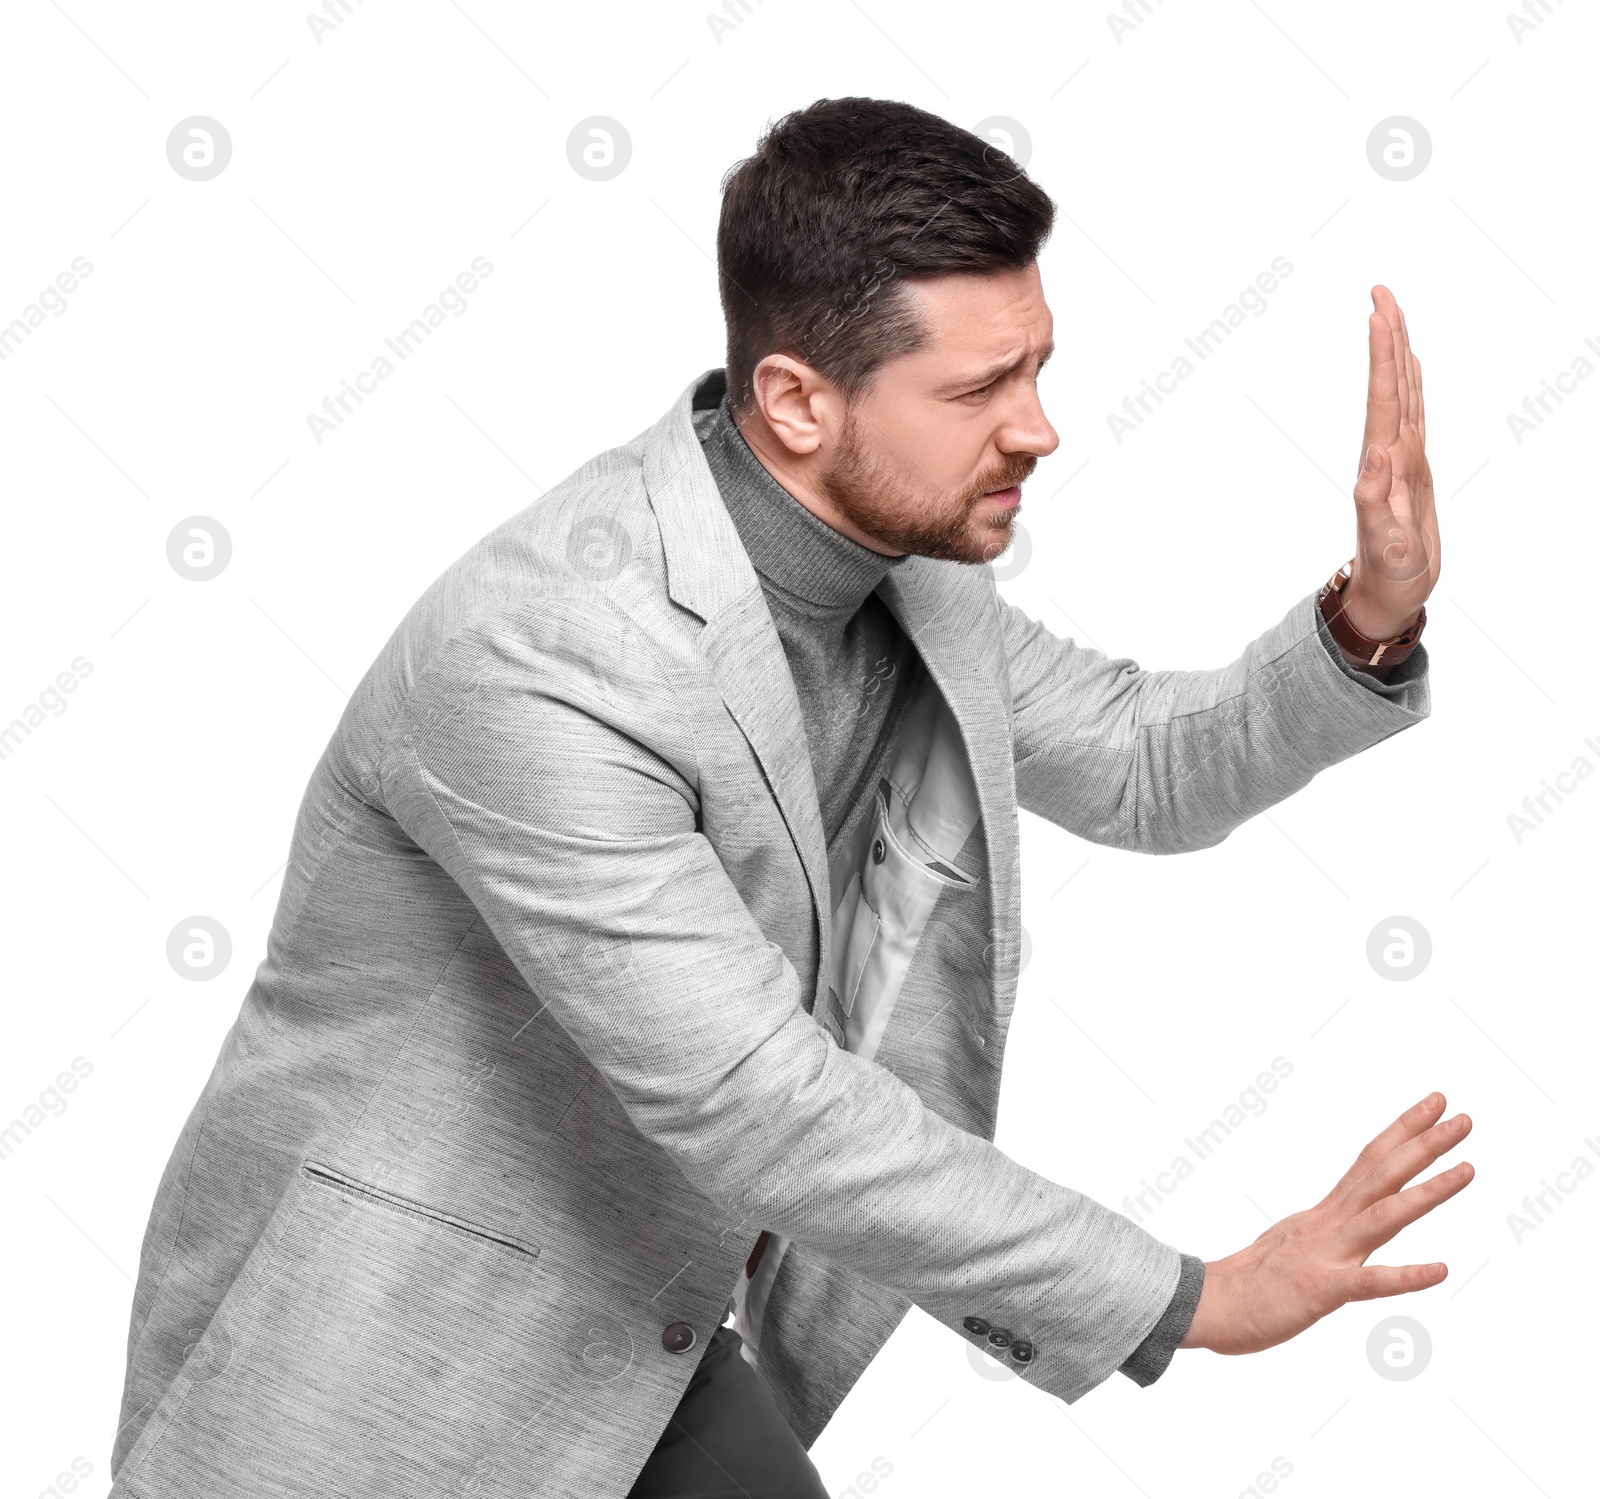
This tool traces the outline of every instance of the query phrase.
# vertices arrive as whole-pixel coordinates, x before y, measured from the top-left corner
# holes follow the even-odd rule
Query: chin
[[[982,534],[975,542],[975,554],[972,561],[986,564],[993,561],[1010,547],[1014,538],[1013,526],[1014,514],[1007,516],[1003,524],[997,524],[985,527]]]

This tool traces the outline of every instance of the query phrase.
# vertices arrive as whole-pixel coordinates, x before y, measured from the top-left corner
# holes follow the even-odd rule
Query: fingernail
[[[1378,451],[1376,445],[1368,445],[1362,469],[1363,474],[1369,475],[1376,471],[1379,465]]]

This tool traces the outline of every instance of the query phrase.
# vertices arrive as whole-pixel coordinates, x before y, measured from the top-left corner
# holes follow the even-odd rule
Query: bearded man
[[[807,1448],[911,1305],[1067,1403],[1119,1372],[1148,1385],[1183,1347],[1242,1354],[1283,1342],[1344,1303],[1437,1285],[1443,1265],[1368,1266],[1372,1251],[1465,1185],[1470,1167],[1407,1184],[1468,1132],[1436,1093],[1400,1113],[1317,1205],[1209,1264],[994,1147],[995,1106],[1020,963],[1018,806],[1094,842],[1157,854],[1205,849],[1324,770],[1428,715],[1423,607],[1440,569],[1419,367],[1394,298],[1377,288],[1350,570],[1288,585],[1294,603],[1229,665],[1206,671],[1151,671],[1058,637],[999,596],[989,562],[1008,547],[1025,480],[1058,445],[1036,383],[1054,342],[1037,260],[1055,208],[1015,163],[970,133],[902,103],[842,98],[781,119],[726,182],[718,245],[728,360],[691,381],[653,428],[591,461],[446,568],[401,621],[347,706],[303,797],[268,949],[160,1184],[141,1256],[112,1494],[127,1499],[252,1499],[256,1496],[821,1496]]]

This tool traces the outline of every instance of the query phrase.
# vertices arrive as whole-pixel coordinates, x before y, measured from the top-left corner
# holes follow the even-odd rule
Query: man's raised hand
[[[1357,516],[1357,543],[1350,582],[1344,590],[1344,611],[1356,629],[1373,640],[1387,640],[1404,631],[1416,618],[1440,575],[1440,547],[1431,473],[1425,452],[1425,413],[1420,365],[1411,349],[1404,315],[1389,290],[1380,284],[1371,289],[1375,310],[1369,317],[1369,381],[1365,427],[1354,494]]]

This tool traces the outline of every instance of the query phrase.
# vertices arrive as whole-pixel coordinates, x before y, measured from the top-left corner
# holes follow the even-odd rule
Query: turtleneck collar
[[[910,556],[889,557],[862,546],[825,523],[779,484],[748,446],[733,419],[725,396],[702,435],[702,446],[717,486],[753,565],[764,585],[776,588],[791,606],[820,618],[830,616],[846,622],[892,569],[905,563]]]

